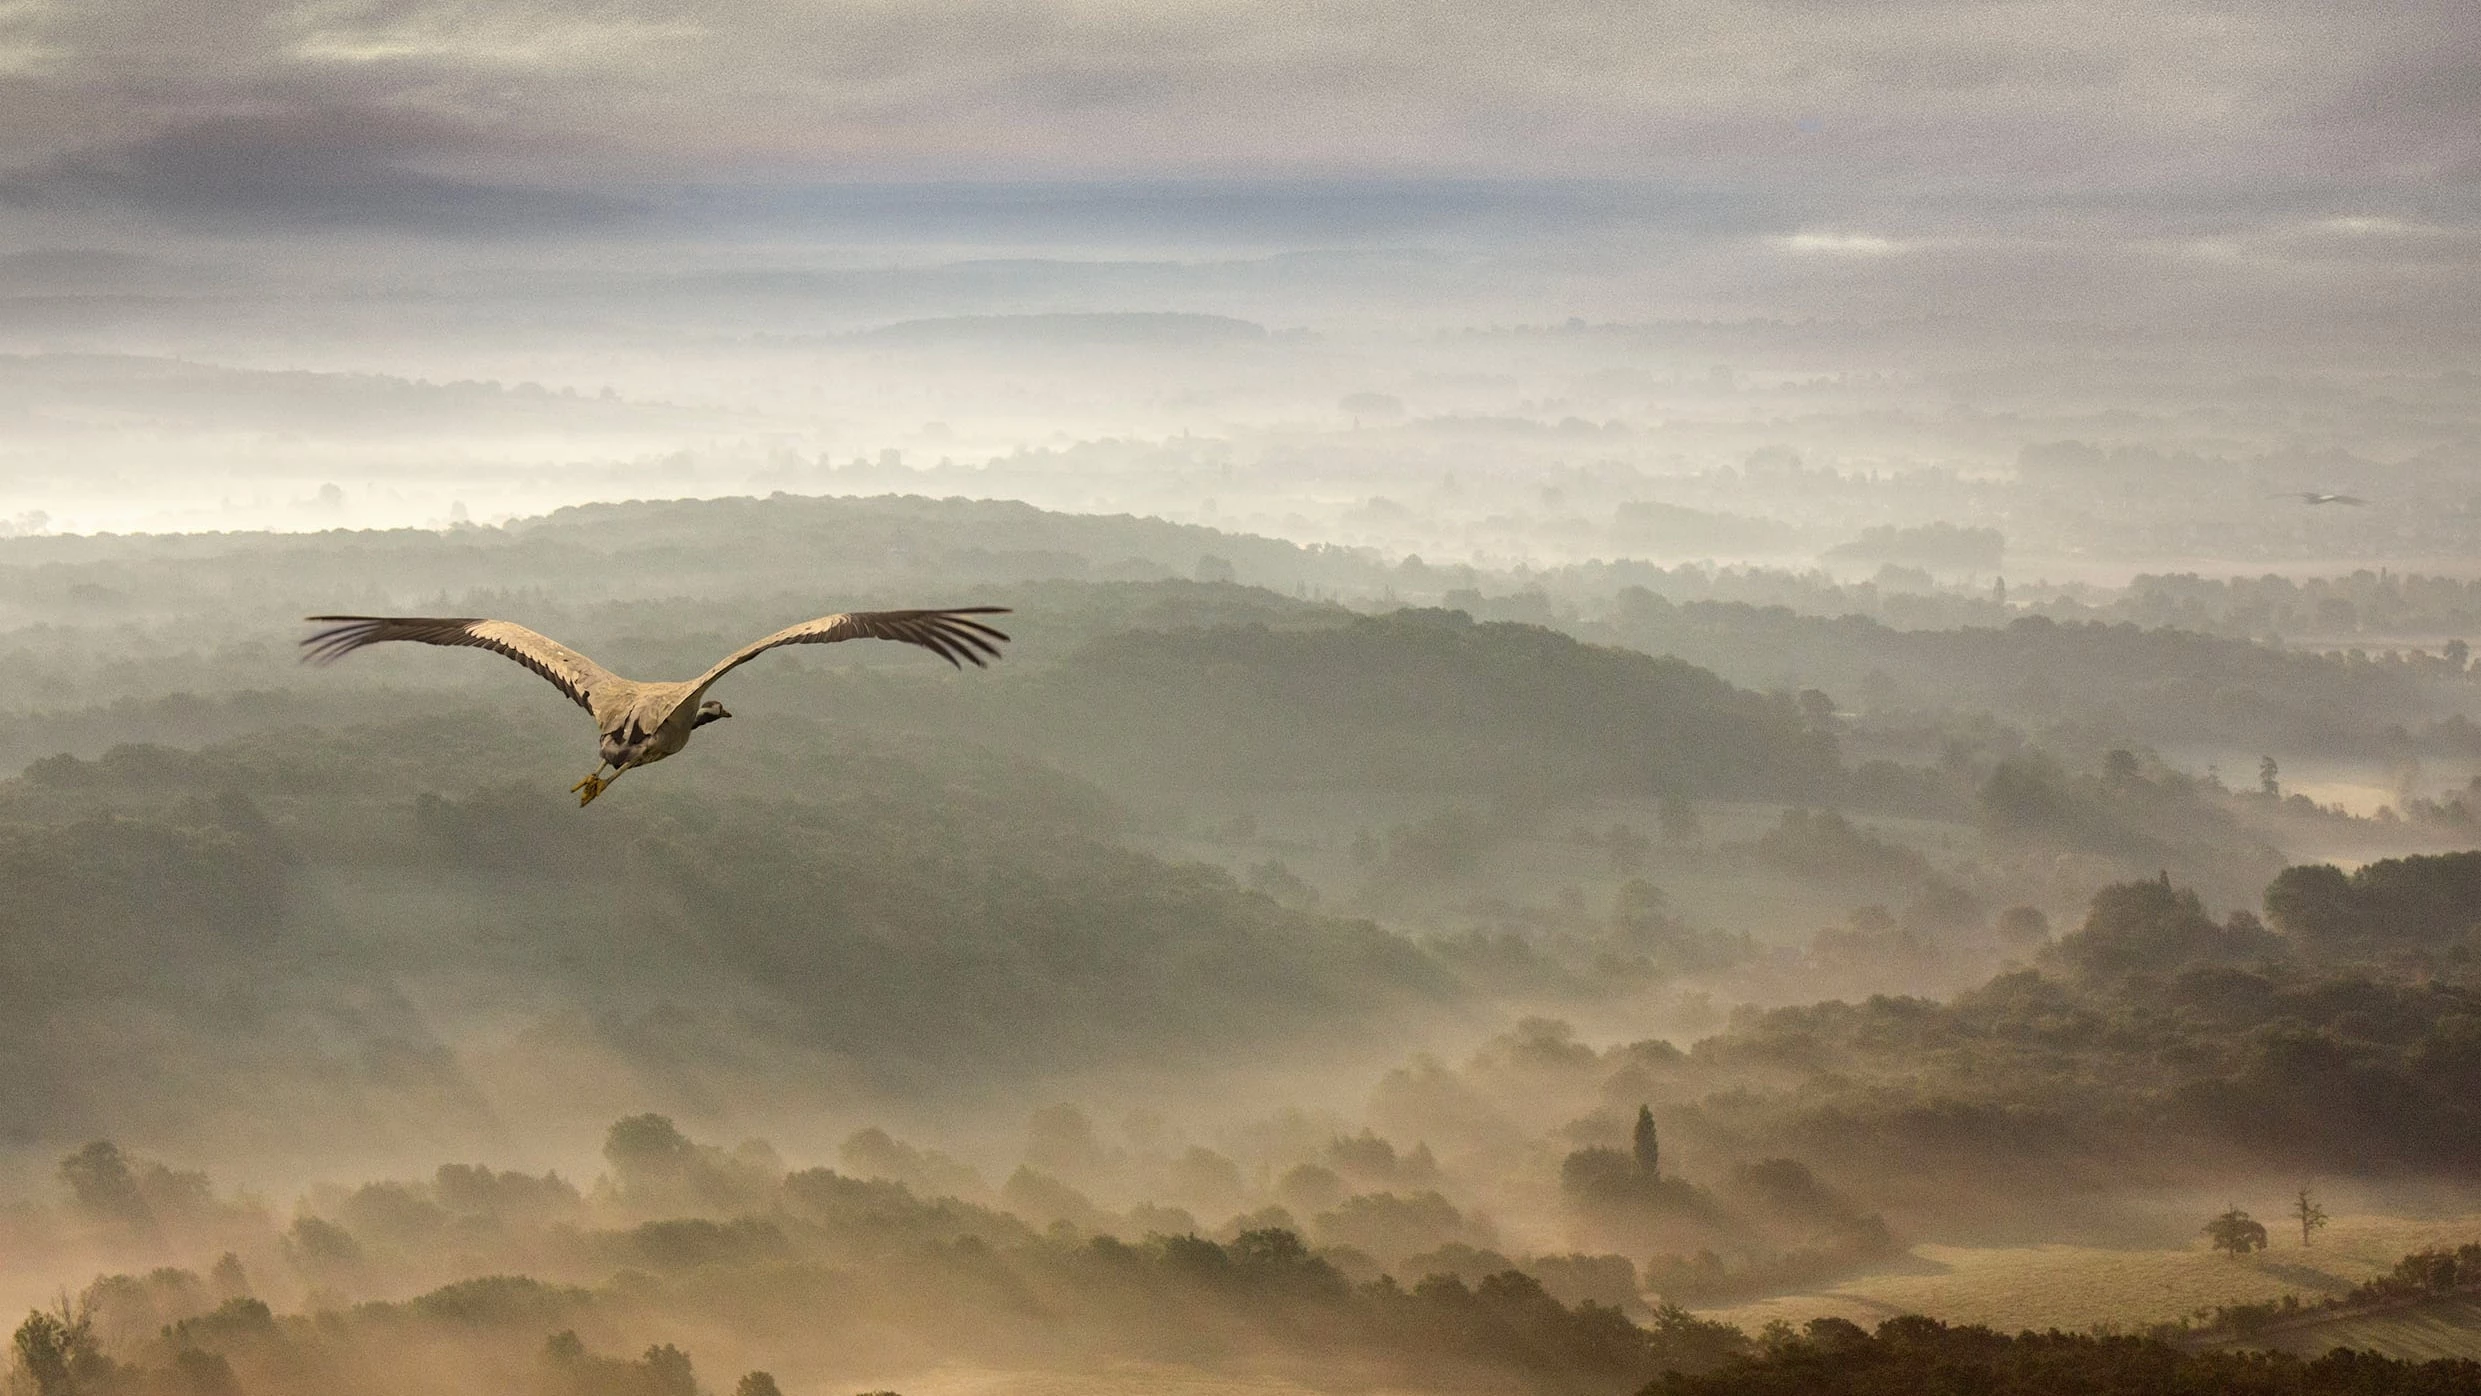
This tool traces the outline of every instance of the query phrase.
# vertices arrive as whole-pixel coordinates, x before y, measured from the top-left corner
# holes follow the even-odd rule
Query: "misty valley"
[[[1664,0],[0,0],[0,1396],[2481,1396],[2481,24],[2474,0],[2335,6],[2284,0]]]
[[[778,495],[592,506],[450,529],[25,536],[0,542],[0,834],[5,1296],[17,1306],[13,1379],[30,1392],[154,1393],[1260,1391],[1849,1392],[1925,1390],[2467,1391],[2481,1347],[2481,687],[2462,641],[2481,589],[2432,573],[2158,577],[2052,593],[1930,580],[1905,604],[1825,572],[1764,564],[1493,567],[993,499]],[[505,659],[384,646],[329,668],[296,664],[297,615],[343,611],[515,617],[628,673],[687,674],[828,598],[845,605],[1002,604],[1016,643],[985,673],[884,644],[776,654],[731,678],[734,719],[581,811],[563,794],[587,750],[584,723]],[[2345,607],[2384,646],[2283,643]]]

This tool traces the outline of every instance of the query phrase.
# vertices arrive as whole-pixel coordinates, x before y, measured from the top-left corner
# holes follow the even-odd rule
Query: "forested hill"
[[[1522,580],[1147,518],[1056,513],[1010,502],[900,497],[775,497],[585,505],[495,529],[0,539],[0,710],[32,712],[296,686],[289,650],[300,614],[336,612],[491,614],[521,619],[629,672],[692,672],[746,638],[825,609],[996,602],[1018,606],[1019,661],[1050,660],[1114,631],[1263,623],[1278,629],[1346,625],[1352,612],[1443,598],[1480,619],[1543,623],[1594,642],[1678,657],[1753,690],[1822,689],[1841,711],[1883,725],[1989,714],[2028,733],[2071,728],[2088,747],[2215,743],[2278,756],[2460,755],[2481,751],[2481,683],[2442,656],[2327,657],[2175,629],[2020,617],[2010,624],[1927,630],[1727,601],[1672,602],[1637,586],[1571,597],[1555,609],[1539,594],[1487,597],[1472,587]],[[380,659],[360,672],[396,671],[408,683],[459,683],[437,669]],[[886,655],[852,654],[835,663],[894,664]]]
[[[184,1139],[210,1150],[253,1148],[248,1132],[315,1116],[335,1147],[491,1142],[505,1129],[650,1101],[707,1117],[756,1092],[781,1110],[824,1109],[891,1088],[918,1100],[1106,1064],[1194,1065],[1385,1032],[1395,1010],[1448,1001],[1451,978],[1413,943],[1373,925],[1285,908],[1209,867],[1171,864],[1121,846],[1109,804],[1075,779],[985,752],[876,740],[808,719],[741,719],[734,741],[642,774],[582,814],[559,792],[591,758],[564,709],[549,704],[449,711],[329,733],[295,731],[193,752],[128,747],[97,761],[52,757],[0,789],[0,1050],[13,1065],[0,1089],[0,1142],[72,1141],[107,1129],[134,1140]]]
[[[835,713],[841,723],[981,742],[1050,759],[1115,791],[1347,790],[1554,802],[1603,796],[1715,798],[1798,802],[1835,798],[1844,776],[1820,697],[1750,692],[1682,660],[1584,643],[1557,631],[1516,623],[1475,623],[1461,612],[1417,609],[1366,617],[1319,607],[1238,622],[1113,630],[1051,614],[1035,623],[1094,637],[1038,660],[1011,661],[969,683],[937,682],[943,676],[840,666],[820,671],[781,661],[736,672],[733,689],[754,704]]]
[[[953,604],[961,590],[1038,580],[1133,581],[1192,578],[1377,594],[1393,575],[1374,555],[1126,515],[1069,515],[1010,501],[884,497],[775,497],[579,505],[501,528],[25,538],[0,542],[0,619],[34,619],[64,606],[72,613],[190,609],[202,596],[247,597],[280,605],[316,596],[335,606],[402,605],[407,597],[499,591],[588,592],[608,600],[799,590],[825,596],[875,595],[892,588],[926,590]]]
[[[1557,632],[1514,623],[1475,624],[1460,612],[1409,610],[1329,628],[1271,628],[1263,625],[1129,632],[1098,639],[1014,691],[996,687],[978,696],[992,712],[1011,704],[1039,717],[1052,744],[1081,767],[1125,775],[1240,786],[1458,792],[1540,797],[1673,794],[1798,801],[1830,794],[1840,775],[1832,735],[1790,695],[1750,693],[1682,660],[1584,644]]]
[[[1009,660],[971,687],[878,682],[852,668],[926,676],[934,666],[898,646],[854,646],[777,657],[734,676],[733,692],[844,721],[1010,745],[1119,782],[1526,795],[1575,792],[1808,800],[1832,793],[1838,775],[1831,740],[1789,697],[1753,694],[1679,660],[1584,644],[1554,630],[1425,610],[1364,617],[1337,605],[1187,574],[1382,577],[1362,556],[1148,520],[1070,516],[999,502],[785,498],[579,507],[512,529],[324,535],[21,540],[0,547],[0,607],[46,618],[0,638],[0,706],[44,714],[0,739],[0,765],[67,750],[98,755],[116,738],[192,744],[271,726],[354,722],[403,702],[369,692],[384,687],[513,698],[532,681],[490,658],[391,647],[324,671],[293,663],[302,613],[485,613],[519,619],[631,675],[691,674],[748,639],[828,607],[995,603],[1014,605]]]
[[[1858,615],[1829,618],[1734,602],[1673,603],[1643,590],[1623,594],[1612,617],[1574,627],[1585,638],[1681,657],[1744,683],[1822,688],[1852,707],[1880,714],[1989,712],[2035,730],[2061,722],[2101,725],[2119,740],[2255,744],[2269,750],[2393,751],[2419,739],[2444,749],[2481,749],[2481,733],[2468,718],[2481,704],[2481,688],[2434,656],[2369,659],[2299,652],[2183,630],[2028,616],[2006,625],[1938,630],[1901,630]],[[2390,724],[2409,733],[2387,737]]]

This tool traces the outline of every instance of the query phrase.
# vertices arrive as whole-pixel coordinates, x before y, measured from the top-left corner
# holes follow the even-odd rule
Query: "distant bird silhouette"
[[[303,640],[305,663],[328,664],[364,646],[394,641],[483,648],[505,656],[536,672],[593,715],[601,732],[601,765],[571,789],[587,805],[627,771],[679,753],[695,728],[732,716],[719,702],[705,699],[706,691],[727,673],[768,650],[788,645],[832,643],[859,638],[893,640],[927,648],[961,669],[961,660],[985,668],[1009,636],[971,617],[1009,613],[1004,607],[970,607],[940,610],[905,610],[832,614],[781,630],[728,656],[698,678],[684,682],[641,682],[621,678],[579,653],[521,625],[502,620],[467,618],[312,616],[306,620],[325,627]],[[601,775],[604,764],[614,768],[608,779]]]
[[[2362,498],[2344,494],[2319,491],[2300,491],[2277,494],[2275,498],[2295,498],[2310,506],[2333,504],[2349,506],[2361,506],[2367,502]]]

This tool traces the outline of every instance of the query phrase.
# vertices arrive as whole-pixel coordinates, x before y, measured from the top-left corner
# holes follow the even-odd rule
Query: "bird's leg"
[[[590,803],[617,778],[620,772],[616,769],[610,779],[605,779],[601,774],[602,767],[599,763],[597,769],[571,788],[573,793],[580,793],[580,808]]]

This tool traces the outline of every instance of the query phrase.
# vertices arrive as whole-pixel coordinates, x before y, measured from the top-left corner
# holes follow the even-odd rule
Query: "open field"
[[[898,1390],[917,1396],[1308,1396],[1335,1388],[1333,1371],[1300,1374],[1319,1379],[1310,1385],[1277,1371],[1211,1371],[1160,1362],[1126,1361],[1075,1371],[1005,1370],[950,1363],[921,1372],[901,1374]],[[1390,1384],[1376,1373],[1365,1373],[1346,1383],[1364,1396],[1412,1396],[1419,1389]]]
[[[1913,1265],[1853,1279],[1827,1289],[1703,1311],[1752,1332],[1773,1318],[1798,1323],[1831,1314],[1870,1326],[1899,1313],[1921,1313],[1952,1322],[1983,1324],[2004,1331],[2136,1326],[2196,1315],[2215,1306],[2274,1300],[2289,1292],[2308,1302],[2341,1293],[2392,1268],[2408,1251],[2481,1239],[2481,1213],[2445,1219],[2411,1219],[2366,1215],[2338,1216],[2307,1250],[2273,1222],[2274,1248],[2243,1261],[2209,1251],[2202,1240],[2185,1249],[2126,1249],[2073,1245],[1980,1248],[1916,1245]]]

